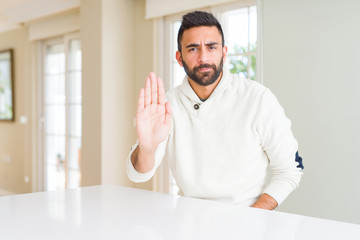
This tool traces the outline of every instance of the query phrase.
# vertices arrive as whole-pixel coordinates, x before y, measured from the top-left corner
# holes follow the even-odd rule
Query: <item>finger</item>
[[[165,93],[164,86],[163,82],[161,78],[156,79],[158,80],[158,100],[159,104],[164,105],[165,103]]]
[[[165,118],[165,123],[166,125],[170,125],[171,124],[172,114],[171,104],[170,102],[166,102],[165,107],[166,111]]]
[[[150,105],[151,103],[151,87],[150,78],[148,77],[146,78],[145,89],[145,107]]]
[[[158,100],[157,87],[157,79],[154,73],[151,72],[150,74],[151,86],[151,104],[158,104]]]
[[[139,112],[143,110],[145,106],[145,90],[142,88],[141,87],[139,94],[138,102],[138,106],[137,111]]]

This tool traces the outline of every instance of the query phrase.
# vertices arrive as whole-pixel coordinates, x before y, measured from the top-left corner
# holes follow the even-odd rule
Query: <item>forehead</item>
[[[217,42],[220,44],[222,40],[221,35],[218,29],[214,26],[202,26],[200,27],[194,27],[184,31],[182,39],[182,45],[186,45],[190,43],[194,43],[207,42],[211,41],[212,42]]]

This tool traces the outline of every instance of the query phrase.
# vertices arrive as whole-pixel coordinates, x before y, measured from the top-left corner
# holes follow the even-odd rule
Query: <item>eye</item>
[[[198,49],[196,48],[189,48],[189,51],[192,52],[196,51]]]
[[[209,49],[212,50],[216,50],[216,47],[214,46],[209,46]]]

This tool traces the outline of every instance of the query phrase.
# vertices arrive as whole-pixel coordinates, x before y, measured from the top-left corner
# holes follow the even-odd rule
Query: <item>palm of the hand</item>
[[[139,140],[139,144],[142,148],[147,150],[154,151],[161,142],[165,140],[169,132],[171,124],[171,108],[169,102],[165,103],[165,98],[164,87],[163,83],[161,79],[156,77],[154,73],[150,73],[149,77],[146,80],[145,89],[141,89],[140,92],[136,119],[138,140]]]
[[[137,114],[137,133],[140,141],[143,141],[139,144],[146,146],[150,146],[155,147],[166,138],[169,132],[170,124],[165,123],[166,112],[165,105],[157,104],[151,104],[145,108]]]

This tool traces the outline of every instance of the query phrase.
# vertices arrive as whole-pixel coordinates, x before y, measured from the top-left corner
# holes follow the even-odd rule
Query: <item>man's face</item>
[[[190,79],[202,86],[207,86],[213,84],[221,75],[223,66],[223,62],[227,51],[226,47],[222,47],[222,40],[221,35],[215,26],[209,27],[204,26],[200,27],[195,27],[184,31],[181,43],[182,48],[182,52],[177,52],[176,55],[178,62],[184,69]]]

